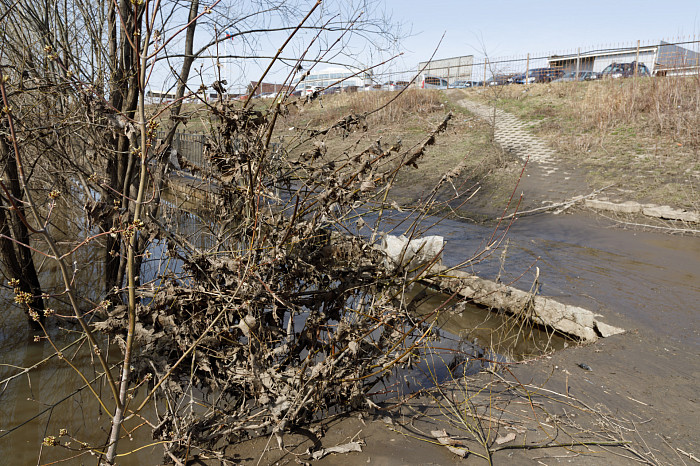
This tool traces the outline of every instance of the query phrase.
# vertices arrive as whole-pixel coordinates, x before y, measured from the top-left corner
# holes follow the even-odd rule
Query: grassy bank
[[[324,150],[327,158],[335,157],[336,162],[371,147],[387,148],[400,142],[401,151],[409,152],[415,150],[445,117],[450,112],[454,113],[446,131],[438,136],[434,145],[430,146],[416,168],[399,173],[388,199],[408,207],[432,191],[446,173],[459,167],[460,175],[441,189],[440,199],[447,199],[457,191],[468,194],[478,193],[462,211],[487,211],[496,198],[499,205],[506,202],[507,195],[501,186],[510,186],[514,170],[506,169],[508,161],[504,153],[491,142],[489,124],[452,103],[445,95],[438,91],[408,90],[394,100],[396,92],[371,92],[325,96],[317,101],[289,106],[289,112],[278,126],[277,136],[290,150],[291,157],[296,158],[313,149],[310,143],[303,143],[304,135],[312,131],[322,131],[348,115],[368,114],[363,125],[349,132],[341,128],[329,131],[323,138]]]
[[[496,103],[501,109],[510,112],[531,123],[531,131],[549,142],[559,155],[586,169],[589,184],[595,188],[615,184],[624,190],[628,199],[698,209],[698,189],[700,178],[700,82],[698,76],[686,77],[648,78],[598,81],[579,83],[553,83],[528,86],[506,86],[498,89],[498,93],[481,89],[471,90],[465,95],[483,103]]]

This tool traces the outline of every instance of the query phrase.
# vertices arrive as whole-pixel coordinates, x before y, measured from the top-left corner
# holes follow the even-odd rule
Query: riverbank
[[[700,350],[700,329],[697,324],[697,303],[700,299],[698,272],[700,246],[694,238],[677,238],[651,232],[624,232],[599,217],[584,214],[558,216],[545,214],[534,219],[524,219],[510,231],[513,274],[528,256],[539,255],[544,294],[601,312],[611,324],[629,329],[625,334],[612,336],[590,345],[572,346],[528,361],[501,366],[497,372],[488,372],[447,383],[443,393],[427,392],[406,402],[399,410],[370,409],[365,413],[325,421],[325,434],[316,446],[326,448],[356,440],[363,440],[362,452],[331,455],[314,464],[485,464],[482,446],[472,440],[466,441],[466,424],[484,429],[491,448],[510,447],[494,454],[494,464],[602,464],[693,464],[700,448],[694,426],[698,415],[696,381],[700,374],[696,361]],[[279,450],[275,440],[257,439],[235,447],[238,457],[254,464],[267,444],[270,449],[261,463],[294,464],[295,458],[306,459],[304,451],[315,444],[305,436],[285,436],[288,453]],[[475,453],[463,459],[438,444],[430,431],[443,430]],[[453,396],[460,400],[466,390],[473,390],[473,408],[461,405],[466,418],[455,421],[452,409],[443,401]],[[561,447],[526,449],[524,445],[538,445],[560,443]],[[442,233],[460,232],[457,226],[448,223]],[[512,434],[514,439],[498,444]]]
[[[510,228],[508,236],[513,242],[506,262],[515,275],[535,259],[542,272],[542,293],[604,313],[610,323],[630,330],[590,345],[572,346],[528,361],[504,366],[497,373],[487,372],[446,384],[443,393],[429,392],[406,401],[399,410],[370,409],[363,414],[331,419],[323,423],[324,437],[285,436],[286,451],[279,450],[274,439],[258,439],[236,446],[239,458],[252,462],[289,464],[311,458],[304,451],[360,441],[362,451],[327,456],[314,464],[486,464],[483,445],[466,440],[465,431],[475,428],[484,433],[485,444],[496,450],[494,464],[538,464],[693,464],[698,462],[700,447],[695,433],[698,414],[696,381],[700,375],[697,360],[700,350],[700,332],[697,316],[700,293],[700,243],[694,237],[673,237],[663,233],[682,225],[661,219],[653,225],[633,212],[591,211],[583,201],[564,208],[559,216],[543,210],[535,216],[519,218]],[[563,202],[593,191],[586,166],[573,164],[571,159],[558,159],[558,169],[549,173],[551,160],[530,160],[524,172],[512,150],[479,159],[503,162],[480,173],[483,181],[466,209],[459,210],[454,217],[475,220],[496,218],[504,212],[514,182],[520,181],[516,194],[526,192],[520,211]],[[450,141],[436,144],[436,150],[443,158],[470,129],[488,139],[488,127],[468,113],[459,114]],[[472,452],[465,459],[447,449],[431,432],[445,429],[455,448],[467,448]],[[470,387],[485,389],[489,402],[472,397],[473,405],[460,404]],[[621,204],[629,200],[624,184],[608,192],[610,201]],[[659,189],[648,201],[677,205]],[[414,189],[429,185],[418,168]],[[468,415],[454,417],[455,407]],[[423,161],[430,167],[432,150]],[[452,238],[466,235],[456,228]],[[682,203],[679,208],[693,207]]]

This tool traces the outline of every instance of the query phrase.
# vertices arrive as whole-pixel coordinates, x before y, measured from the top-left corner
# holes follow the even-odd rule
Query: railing
[[[178,154],[191,163],[202,167],[205,163],[204,156],[204,147],[206,136],[205,134],[197,133],[188,133],[176,132],[173,139],[172,146],[177,150]],[[158,131],[157,136],[159,138],[164,138],[166,133]]]

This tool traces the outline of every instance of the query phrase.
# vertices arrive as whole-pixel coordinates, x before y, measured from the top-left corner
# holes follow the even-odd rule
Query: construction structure
[[[474,59],[473,55],[442,59],[419,63],[418,70],[424,77],[441,78],[447,80],[448,84],[450,85],[457,81],[470,81],[472,77],[472,71]]]
[[[289,86],[281,84],[270,83],[251,81],[248,87],[248,94],[255,90],[254,96],[259,96],[263,94],[276,94],[281,91],[286,92],[289,90]]]

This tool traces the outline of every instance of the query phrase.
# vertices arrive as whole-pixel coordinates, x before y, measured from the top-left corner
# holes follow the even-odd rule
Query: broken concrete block
[[[700,222],[700,214],[682,209],[675,209],[669,206],[664,206],[648,205],[643,208],[643,214],[652,217],[672,220],[676,220],[694,223]]]
[[[640,213],[642,210],[642,205],[633,201],[627,201],[623,203],[616,203],[604,200],[592,199],[587,199],[585,202],[586,207],[598,210],[606,210],[621,213]]]
[[[597,330],[601,337],[606,338],[613,335],[624,333],[624,329],[620,328],[598,321],[596,321],[595,324]]]

